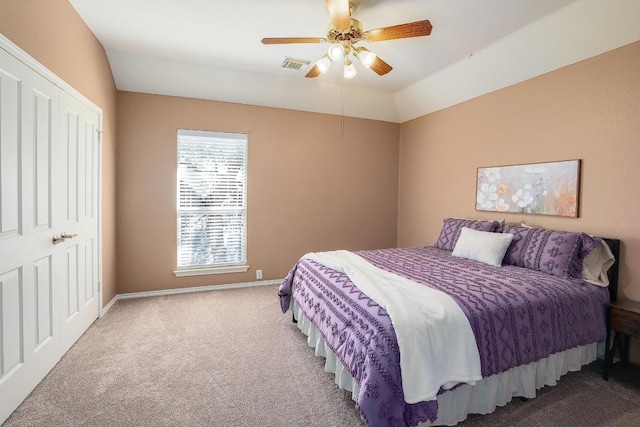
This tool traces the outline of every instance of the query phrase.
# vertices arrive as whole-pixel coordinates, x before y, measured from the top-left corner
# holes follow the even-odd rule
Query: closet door
[[[53,367],[64,353],[98,316],[97,271],[98,267],[98,181],[99,175],[97,137],[98,116],[6,51],[0,48],[0,397],[0,423],[2,423]],[[60,239],[62,231],[76,238]]]
[[[55,273],[62,292],[63,303],[59,308],[63,324],[61,329],[63,353],[68,350],[98,316],[98,198],[99,172],[98,155],[99,151],[98,138],[99,117],[97,113],[66,93],[61,91],[60,102],[61,119],[60,148],[56,153],[54,173],[59,184],[56,188],[56,199],[62,203],[56,210],[56,231],[70,236],[57,245],[61,251],[60,271]]]
[[[0,420],[4,420],[32,390],[61,357],[57,324],[59,320],[54,310],[61,302],[61,295],[54,286],[54,270],[55,258],[52,242],[55,198],[53,190],[56,184],[53,175],[53,154],[56,149],[58,116],[58,88],[32,71],[3,50],[0,50],[0,396]]]

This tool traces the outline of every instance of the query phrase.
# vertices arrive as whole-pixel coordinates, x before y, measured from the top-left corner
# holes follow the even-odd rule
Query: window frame
[[[176,165],[176,239],[176,268],[173,273],[177,277],[230,273],[245,272],[250,268],[247,262],[247,188],[248,134],[182,129],[178,129],[176,137],[177,147],[176,152],[177,156]],[[195,139],[199,138],[210,139],[211,143],[216,144],[216,140],[235,140],[236,141],[223,143],[218,141],[218,147],[230,146],[235,143],[242,144],[242,160],[243,182],[242,205],[238,207],[217,207],[213,206],[191,207],[181,207],[181,196],[185,196],[182,191],[181,184],[182,175],[180,171],[181,165],[181,144],[189,143],[181,139],[181,136],[185,139],[191,138]],[[236,262],[222,263],[181,265],[181,243],[184,237],[182,232],[181,221],[185,215],[194,213],[206,215],[213,213],[219,214],[230,213],[240,213],[242,218],[242,235],[239,242],[240,260]],[[213,230],[217,227],[206,228]]]

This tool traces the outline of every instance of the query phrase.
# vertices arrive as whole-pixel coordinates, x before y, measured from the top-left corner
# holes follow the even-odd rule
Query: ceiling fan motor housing
[[[363,36],[363,27],[360,21],[350,18],[350,28],[346,31],[337,29],[331,24],[327,36],[327,41],[331,43],[341,43],[343,46],[346,53],[350,50],[352,45],[362,40]]]
[[[339,41],[339,42],[346,41],[350,41],[354,43],[362,39],[363,31],[363,27],[361,22],[353,18],[350,18],[350,27],[347,31],[336,29],[331,23],[327,36],[328,41],[332,42]]]

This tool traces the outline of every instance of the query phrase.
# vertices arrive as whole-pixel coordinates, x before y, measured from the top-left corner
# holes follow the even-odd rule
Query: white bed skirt
[[[537,362],[517,367],[484,379],[473,386],[464,385],[438,396],[438,417],[435,423],[423,423],[419,426],[444,425],[454,425],[466,419],[468,414],[487,414],[495,411],[496,407],[506,405],[514,397],[534,398],[537,390],[546,385],[554,386],[560,377],[570,371],[579,371],[582,366],[595,360],[598,353],[598,344],[594,343],[554,354]],[[315,348],[315,355],[325,357],[325,372],[335,373],[335,383],[341,388],[351,392],[354,402],[359,394],[359,386],[328,345],[314,325],[309,321],[296,303],[292,299],[292,308],[299,328],[307,337],[308,346]]]

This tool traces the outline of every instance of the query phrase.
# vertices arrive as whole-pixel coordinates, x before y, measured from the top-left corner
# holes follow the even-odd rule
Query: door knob
[[[78,234],[68,234],[64,232],[62,232],[60,236],[54,235],[52,238],[52,242],[54,245],[59,244],[63,242],[67,239],[74,238],[78,236]]]

